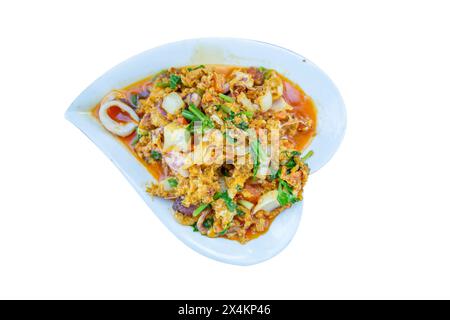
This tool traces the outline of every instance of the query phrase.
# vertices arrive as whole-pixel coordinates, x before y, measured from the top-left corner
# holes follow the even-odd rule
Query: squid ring
[[[99,118],[104,127],[109,131],[121,137],[125,137],[133,133],[137,126],[140,119],[132,108],[124,103],[116,100],[104,102],[100,107],[99,112]],[[111,118],[108,113],[108,109],[112,107],[118,107],[124,112],[128,113],[129,115],[135,122],[120,123]]]

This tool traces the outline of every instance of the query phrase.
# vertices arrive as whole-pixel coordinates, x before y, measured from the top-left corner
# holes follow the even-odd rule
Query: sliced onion
[[[108,101],[104,103],[100,106],[99,113],[99,117],[100,121],[107,130],[121,137],[125,137],[133,133],[136,128],[139,121],[139,118],[135,112],[131,107],[124,103],[120,101],[112,100],[114,101]],[[109,116],[108,111],[110,107],[118,107],[124,112],[128,113],[129,115],[135,122],[120,123],[114,120]]]

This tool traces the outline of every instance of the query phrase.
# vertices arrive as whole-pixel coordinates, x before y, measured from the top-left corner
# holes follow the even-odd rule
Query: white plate
[[[66,118],[83,132],[113,161],[151,209],[171,232],[187,245],[201,254],[223,262],[240,265],[251,265],[269,259],[286,247],[296,232],[302,212],[302,204],[300,203],[285,211],[275,219],[267,233],[243,246],[237,242],[223,239],[212,239],[193,232],[192,228],[179,225],[172,216],[171,201],[150,197],[145,191],[145,186],[152,178],[148,172],[120,142],[100,125],[90,112],[91,108],[105,95],[113,89],[119,89],[168,67],[201,64],[225,64],[249,66],[262,66],[275,69],[302,87],[306,93],[314,99],[318,110],[318,127],[317,134],[309,148],[316,152],[309,162],[312,172],[321,168],[335,153],[343,137],[346,124],[346,114],[343,102],[337,89],[324,72],[303,57],[286,49],[269,44],[250,40],[227,38],[202,38],[182,41],[168,44],[146,51],[131,58],[111,69],[93,83],[78,96],[66,112]]]

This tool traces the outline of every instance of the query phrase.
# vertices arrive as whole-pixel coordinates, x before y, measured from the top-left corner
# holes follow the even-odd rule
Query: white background
[[[1,164],[0,169],[0,298],[400,298],[450,298],[450,147],[448,142],[450,121],[450,11],[446,1],[193,1],[128,1],[2,1],[0,5]],[[256,266],[240,267],[223,264],[203,257],[182,244],[161,224],[109,160],[77,129],[63,118],[63,112],[82,90],[105,71],[128,57],[152,47],[176,40],[207,36],[227,36],[257,39],[286,47],[306,56],[326,71],[340,89],[348,110],[348,129],[340,150],[327,166],[311,177],[306,189],[303,217],[297,234],[289,246],[275,258]]]

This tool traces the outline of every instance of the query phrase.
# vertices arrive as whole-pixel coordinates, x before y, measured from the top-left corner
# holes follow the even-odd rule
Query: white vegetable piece
[[[162,104],[162,108],[166,111],[171,114],[176,114],[179,110],[183,108],[185,104],[184,102],[178,94],[174,92],[171,93],[164,97]]]
[[[137,126],[140,119],[131,107],[120,101],[112,100],[114,101],[108,101],[104,103],[100,106],[99,113],[99,117],[100,121],[105,128],[109,131],[121,137],[125,137],[133,133]],[[108,109],[112,107],[118,107],[124,112],[128,113],[131,118],[137,122],[119,123],[111,118],[108,113]]]
[[[237,201],[239,202],[238,203],[246,208],[250,210],[253,208],[254,204],[251,202],[241,199]]]
[[[221,126],[224,124],[222,120],[217,114],[213,114],[211,117],[211,119]]]
[[[250,101],[245,94],[245,93],[242,92],[238,95],[237,100],[238,102],[242,104],[247,111],[253,112],[257,111],[258,107],[259,106],[255,104]]]
[[[176,122],[172,122],[164,127],[164,141],[163,152],[174,151],[181,151],[185,152],[189,151],[191,142],[191,136],[185,126],[180,125]]]
[[[257,101],[260,106],[262,112],[265,112],[269,110],[272,106],[273,101],[272,96],[272,94],[270,90],[266,90],[265,94],[257,99]]]
[[[265,179],[266,177],[270,172],[269,166],[271,161],[270,157],[266,154],[266,151],[270,153],[270,147],[267,147],[267,151],[261,146],[260,145],[259,154],[259,167],[256,174],[256,177],[260,179]]]
[[[187,171],[187,167],[189,162],[188,159],[190,156],[190,154],[184,154],[179,152],[173,151],[171,151],[163,156],[166,163],[170,168],[173,172],[179,174],[184,177],[188,177],[189,176],[189,172]]]
[[[271,106],[272,111],[282,111],[287,109],[291,109],[292,107],[285,101],[283,97],[280,97],[273,102],[272,107]]]
[[[277,199],[278,194],[278,190],[273,190],[268,192],[261,196],[257,204],[254,208],[253,212],[256,212],[262,210],[268,212],[269,212],[279,207],[280,207],[280,205]]]

